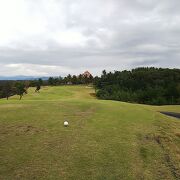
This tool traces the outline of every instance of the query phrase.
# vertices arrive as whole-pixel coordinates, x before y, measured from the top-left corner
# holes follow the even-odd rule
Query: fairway
[[[8,101],[5,99],[0,99],[0,179],[4,180],[29,179],[49,179],[96,180],[121,180],[146,179],[151,180],[158,179],[180,179],[180,120],[178,119],[160,114],[158,111],[180,112],[180,106],[154,106],[135,104],[106,100],[99,100],[94,97],[94,89],[86,86],[59,86],[55,87],[43,87],[39,93],[34,93],[34,89],[30,88],[27,93],[20,102],[18,95],[11,97]],[[68,128],[62,125],[66,119],[69,123]]]

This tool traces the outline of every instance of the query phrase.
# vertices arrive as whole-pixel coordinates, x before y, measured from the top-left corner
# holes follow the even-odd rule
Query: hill
[[[161,114],[157,111],[168,111],[179,112],[180,106],[152,106],[126,103],[108,100],[97,100],[93,95],[94,91],[92,88],[84,86],[60,86],[56,87],[44,87],[40,93],[35,93],[33,88],[29,89],[29,93],[23,97],[20,102],[16,96],[11,97],[8,101],[4,99],[0,99],[0,179],[86,179],[148,179],[176,179],[180,178],[180,122],[178,119]],[[68,120],[70,125],[67,129],[63,125],[64,120]]]

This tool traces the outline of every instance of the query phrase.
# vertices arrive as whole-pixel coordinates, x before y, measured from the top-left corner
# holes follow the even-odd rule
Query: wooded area
[[[171,104],[180,104],[180,69],[170,69],[156,68],[150,67],[152,68],[137,68],[130,71],[117,71],[108,73],[104,70],[101,76],[94,79],[94,85],[96,90],[96,94],[98,98],[102,99],[115,100],[129,102],[158,105]]]

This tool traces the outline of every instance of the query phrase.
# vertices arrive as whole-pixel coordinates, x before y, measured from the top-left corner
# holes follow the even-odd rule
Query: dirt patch
[[[180,137],[180,132],[176,132],[175,134],[179,139]]]
[[[24,135],[31,135],[39,133],[46,131],[45,129],[37,127],[30,125],[13,125],[15,126],[11,125],[13,126],[7,126],[1,127],[1,131],[0,134],[9,135],[13,135],[17,136]]]
[[[96,97],[96,93],[90,93],[90,96],[95,97]]]

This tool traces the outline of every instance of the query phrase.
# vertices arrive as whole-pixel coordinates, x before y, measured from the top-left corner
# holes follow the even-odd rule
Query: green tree
[[[24,83],[22,82],[17,82],[15,86],[16,88],[16,94],[20,96],[19,100],[20,99],[21,100],[24,94],[27,94],[27,91]]]
[[[41,88],[41,86],[39,82],[38,82],[36,86],[35,92],[39,92]]]
[[[10,82],[6,82],[3,87],[2,92],[3,96],[6,97],[7,101],[8,100],[12,93],[13,87],[12,83]]]
[[[76,76],[77,75],[73,75],[71,80],[72,82],[72,84],[78,84],[78,80]]]
[[[54,85],[54,78],[53,77],[49,77],[48,82],[49,85]]]
[[[43,81],[40,77],[38,80],[39,85],[42,86],[43,85]]]

